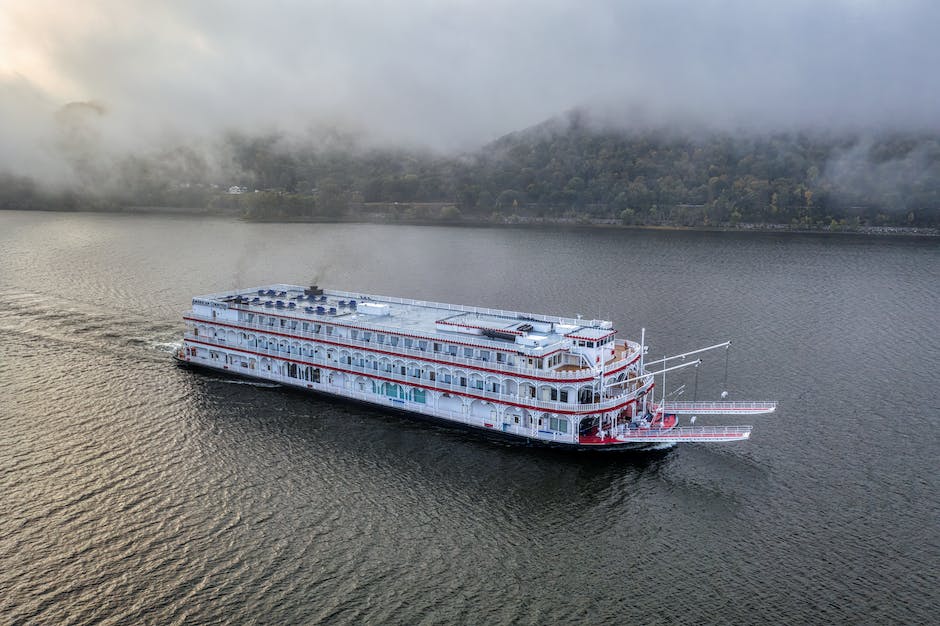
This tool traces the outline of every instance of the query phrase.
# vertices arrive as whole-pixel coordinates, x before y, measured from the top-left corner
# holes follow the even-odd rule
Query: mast
[[[645,353],[646,349],[645,344],[645,327],[641,327],[641,341],[639,375],[641,381],[645,371]],[[647,394],[644,394],[643,398],[643,402],[641,415],[645,417],[647,410]]]

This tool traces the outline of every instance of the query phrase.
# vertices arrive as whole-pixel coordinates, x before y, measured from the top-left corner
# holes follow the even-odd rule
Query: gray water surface
[[[940,247],[933,241],[787,235],[431,228],[366,225],[282,225],[177,217],[0,212],[0,623],[498,623],[755,623],[935,623],[940,612],[940,489],[936,473],[940,449]],[[778,414],[727,420],[756,425],[749,443],[683,446],[655,453],[604,455],[567,454],[507,445],[376,409],[177,369],[169,359],[182,334],[181,315],[193,295],[272,282],[311,283],[335,288],[511,309],[613,319],[622,336],[637,338],[645,325],[652,354],[667,354],[733,338],[726,382],[722,354],[707,360],[698,380],[698,399],[777,399]],[[669,381],[691,398],[692,376]]]

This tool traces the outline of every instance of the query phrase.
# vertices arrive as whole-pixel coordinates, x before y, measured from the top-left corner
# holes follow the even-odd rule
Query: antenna
[[[722,386],[721,398],[723,399],[728,397],[727,385],[730,350],[730,341],[728,344],[725,349],[726,349],[726,356],[724,372],[724,378]]]

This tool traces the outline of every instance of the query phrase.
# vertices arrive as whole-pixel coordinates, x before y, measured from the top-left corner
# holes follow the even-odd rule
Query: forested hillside
[[[104,190],[87,181],[78,188],[49,192],[25,179],[6,178],[0,185],[0,206],[7,208],[113,208],[124,205],[170,205],[230,210],[255,218],[532,221],[545,218],[659,225],[714,226],[742,223],[783,224],[808,227],[869,225],[933,227],[940,225],[940,135],[929,133],[733,133],[663,129],[626,131],[595,124],[577,112],[501,138],[470,154],[453,157],[412,150],[363,149],[347,138],[334,136],[329,142],[300,143],[288,137],[229,135],[223,143],[226,167],[213,170],[192,153],[121,160],[112,175],[117,182]]]

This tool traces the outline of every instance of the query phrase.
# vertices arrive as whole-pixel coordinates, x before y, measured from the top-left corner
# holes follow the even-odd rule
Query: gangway
[[[738,441],[748,439],[752,430],[752,426],[714,426],[712,427],[678,427],[664,430],[643,428],[631,429],[625,429],[616,435],[616,441],[627,443],[650,443],[707,442]]]
[[[713,415],[746,415],[765,414],[775,412],[777,402],[755,402],[751,401],[733,402],[683,402],[667,401],[662,404],[665,413],[678,414]]]

